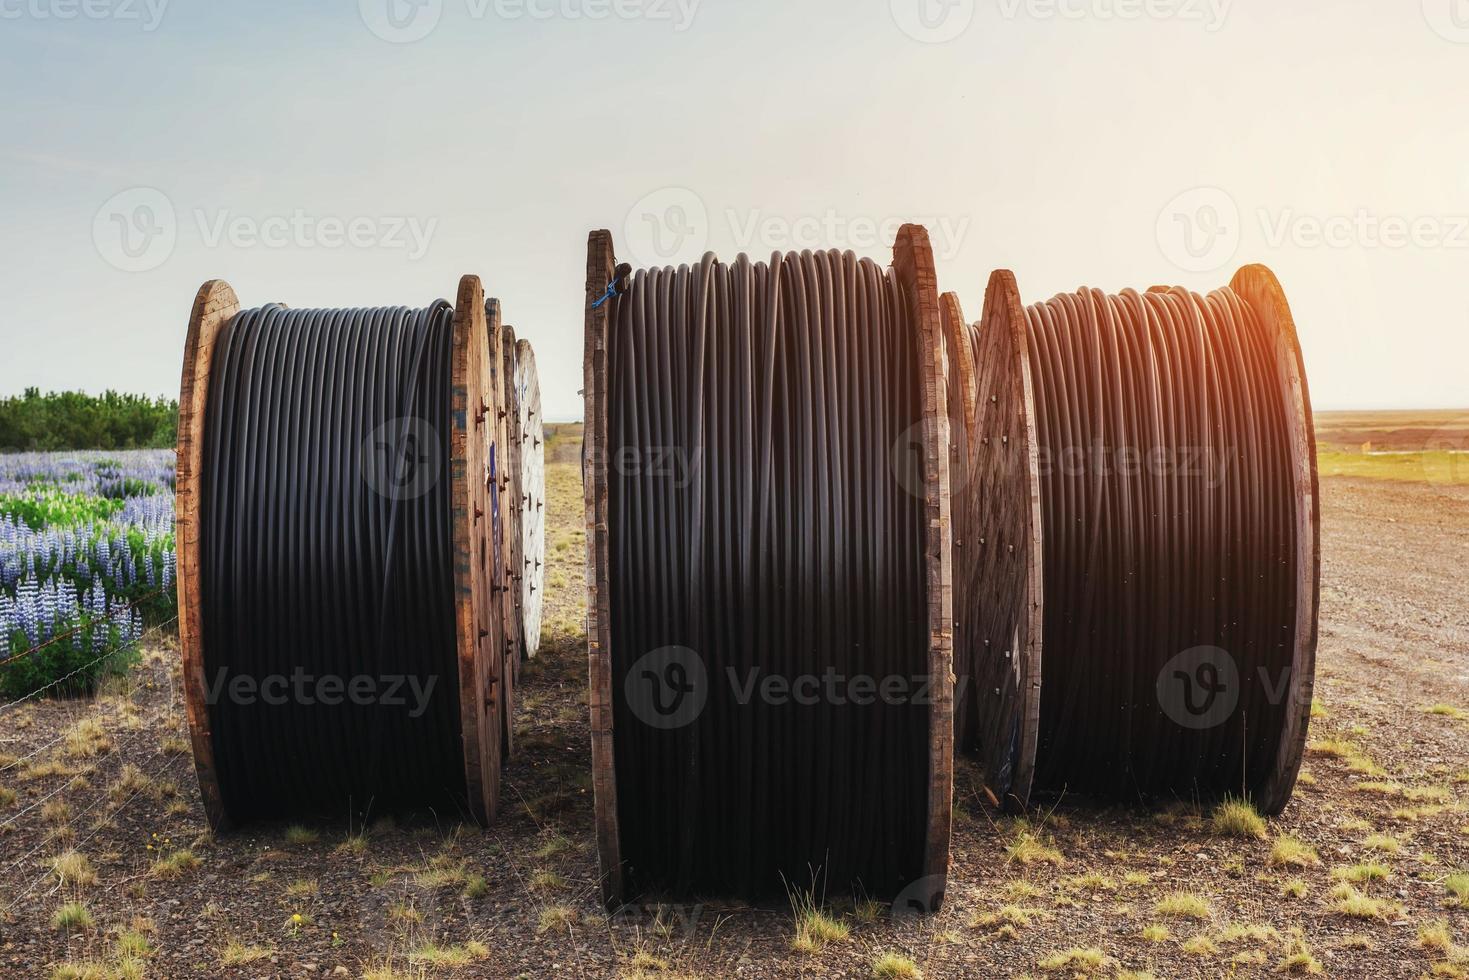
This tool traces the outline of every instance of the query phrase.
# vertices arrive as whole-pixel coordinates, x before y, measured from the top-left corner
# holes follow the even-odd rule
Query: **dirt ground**
[[[1064,803],[1021,824],[998,819],[967,788],[956,802],[952,876],[945,909],[931,920],[893,920],[884,908],[835,907],[850,932],[809,953],[794,951],[792,912],[712,902],[696,906],[638,905],[609,919],[598,906],[585,707],[579,474],[563,447],[551,470],[547,642],[522,679],[517,755],[507,774],[499,822],[484,832],[432,814],[370,826],[256,827],[216,838],[207,834],[188,753],[172,643],[161,635],[130,680],[92,704],[50,702],[0,710],[0,787],[16,794],[0,811],[0,977],[117,977],[628,977],[869,977],[882,954],[903,956],[925,977],[1247,977],[1292,972],[1366,978],[1469,975],[1469,880],[1451,877],[1469,869],[1469,488],[1329,478],[1323,485],[1323,585],[1317,702],[1306,778],[1290,808],[1258,838],[1222,836],[1208,811],[1184,803],[1156,813]],[[92,921],[67,932],[52,919],[71,900],[83,904]],[[51,860],[70,848],[87,859],[62,881]],[[888,976],[913,976],[899,959]]]

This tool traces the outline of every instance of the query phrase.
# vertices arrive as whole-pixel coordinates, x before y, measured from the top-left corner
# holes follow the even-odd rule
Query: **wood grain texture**
[[[491,299],[485,306],[487,374],[482,426],[490,472],[486,488],[488,503],[482,521],[489,536],[488,583],[492,613],[498,621],[497,641],[494,649],[499,661],[501,741],[502,766],[509,758],[513,748],[513,727],[516,666],[518,661],[512,641],[515,629],[511,582],[512,568],[509,563],[511,511],[510,493],[511,479],[506,460],[510,422],[506,400],[508,384],[504,370],[505,328],[502,309],[498,300]]]
[[[929,636],[928,670],[933,684],[930,716],[929,791],[924,871],[932,897],[929,911],[938,911],[949,869],[952,825],[954,726],[953,618],[949,428],[942,320],[934,259],[928,233],[921,225],[903,225],[895,242],[893,267],[906,295],[920,343],[919,349],[926,517],[925,556]]]
[[[610,302],[594,308],[614,274],[616,263],[610,231],[601,230],[589,235],[585,302],[583,474],[587,553],[586,565],[589,695],[596,825],[602,898],[610,909],[624,900],[625,877],[621,858],[616,785],[609,605],[608,488],[608,418],[605,394],[608,390],[607,336],[610,317]]]
[[[1264,265],[1250,265],[1237,272],[1230,288],[1253,309],[1268,335],[1273,337],[1277,371],[1291,442],[1295,513],[1297,616],[1295,630],[1296,638],[1284,727],[1274,768],[1255,801],[1263,813],[1274,815],[1282,811],[1291,798],[1299,773],[1308,736],[1318,638],[1320,586],[1320,515],[1316,441],[1308,383],[1295,323],[1285,293],[1274,273]]]
[[[503,667],[504,626],[497,595],[492,591],[491,490],[488,427],[498,406],[493,389],[484,293],[478,276],[462,277],[456,299],[451,360],[451,409],[450,462],[457,642],[459,655],[461,716],[468,801],[471,814],[483,825],[496,817],[501,775],[505,697]]]
[[[183,690],[197,777],[206,818],[213,829],[220,830],[228,826],[215,764],[204,663],[201,570],[201,514],[204,444],[212,358],[219,334],[239,310],[239,302],[232,288],[222,280],[211,280],[200,287],[194,300],[185,344],[180,392],[176,472],[176,535],[178,619],[182,666]]]
[[[988,284],[976,356],[976,413],[970,438],[970,477],[958,505],[967,508],[970,531],[960,560],[967,594],[956,600],[965,624],[959,640],[968,653],[980,756],[991,793],[1010,811],[1023,811],[1030,801],[1040,720],[1043,604],[1041,494],[1035,406],[1025,314],[1013,274],[1002,269],[993,273]]]
[[[506,556],[507,593],[506,602],[509,625],[508,642],[513,680],[518,687],[520,676],[520,667],[526,656],[525,627],[520,586],[524,577],[523,568],[525,496],[522,460],[522,415],[517,381],[517,340],[514,328],[508,325],[504,329],[502,340],[502,372],[507,418],[507,437],[503,466],[508,478],[506,524],[509,549]]]

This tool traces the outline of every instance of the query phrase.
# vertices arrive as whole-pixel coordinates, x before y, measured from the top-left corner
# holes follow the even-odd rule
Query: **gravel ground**
[[[949,902],[931,921],[892,921],[885,910],[835,906],[851,933],[809,953],[793,951],[790,910],[723,905],[639,906],[609,919],[598,909],[585,710],[579,481],[574,462],[552,465],[547,644],[522,681],[516,757],[507,775],[500,822],[483,832],[431,813],[372,826],[258,827],[214,839],[202,819],[177,691],[176,645],[160,634],[137,672],[94,703],[43,703],[0,710],[0,787],[16,794],[0,811],[0,976],[155,977],[730,977],[868,977],[880,954],[898,953],[928,977],[1092,976],[1245,977],[1315,969],[1330,977],[1469,976],[1469,894],[1450,909],[1452,874],[1469,870],[1469,576],[1469,489],[1329,479],[1323,487],[1323,594],[1318,703],[1306,784],[1261,839],[1219,836],[1208,811],[1184,804],[1157,812],[1099,808],[1067,801],[1019,826],[984,809],[972,771],[961,770]],[[70,848],[87,858],[79,880],[59,881],[50,860]],[[69,900],[84,904],[92,925],[62,932],[52,918]],[[1341,880],[1351,869],[1371,879],[1353,885],[1361,918],[1345,913]],[[1194,919],[1158,906],[1175,891],[1199,898]],[[1308,848],[1287,865],[1283,834]],[[1446,924],[1451,949],[1429,927]]]

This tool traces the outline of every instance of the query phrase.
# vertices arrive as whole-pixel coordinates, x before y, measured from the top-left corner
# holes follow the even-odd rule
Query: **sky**
[[[548,420],[580,419],[582,318],[587,233],[610,228],[620,258],[638,266],[831,246],[887,261],[897,225],[912,219],[930,228],[942,290],[958,292],[968,318],[977,320],[990,270],[1014,269],[1026,303],[1080,287],[1225,286],[1240,265],[1264,261],[1280,277],[1295,313],[1316,408],[1469,408],[1469,0],[580,0],[0,0],[0,300],[0,395],[30,387],[176,395],[190,301],[206,279],[228,279],[246,306],[426,306],[475,272],[537,353]]]

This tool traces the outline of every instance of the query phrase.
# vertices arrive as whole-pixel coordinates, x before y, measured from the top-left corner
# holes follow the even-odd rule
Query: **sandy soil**
[[[1372,978],[1456,975],[1452,950],[1423,948],[1419,928],[1443,921],[1460,947],[1469,946],[1469,907],[1448,908],[1447,876],[1469,865],[1469,719],[1426,713],[1434,705],[1469,709],[1469,489],[1331,480],[1323,486],[1323,607],[1315,743],[1307,765],[1309,782],[1264,839],[1227,838],[1212,831],[1209,812],[1184,804],[1160,813],[1064,804],[1031,820],[1029,832],[1056,850],[1027,865],[1006,853],[1020,829],[991,815],[968,788],[957,803],[950,901],[931,921],[892,921],[885,910],[837,908],[852,932],[814,953],[793,952],[790,911],[725,905],[637,906],[609,920],[597,903],[580,617],[582,543],[576,466],[553,467],[548,643],[522,681],[517,756],[508,773],[501,820],[484,833],[432,814],[370,828],[332,826],[303,835],[265,826],[213,839],[206,833],[183,733],[172,647],[159,643],[130,684],[94,705],[51,703],[0,710],[0,784],[18,795],[0,814],[0,977],[49,976],[64,962],[94,961],[94,977],[223,977],[388,976],[867,977],[883,952],[906,955],[926,977],[1097,976],[1217,977],[1274,975],[1291,953],[1308,951],[1326,976]],[[1353,918],[1338,910],[1334,874],[1361,862],[1377,862],[1386,878],[1355,886],[1382,903],[1378,918]],[[67,757],[57,732],[87,716],[101,720],[111,746],[93,758]],[[97,877],[91,885],[59,884],[48,859],[68,846],[86,855]],[[1193,892],[1209,906],[1200,920],[1164,915],[1156,903],[1178,890]],[[69,934],[52,927],[53,912],[72,898],[86,904],[95,925]],[[1272,865],[1272,850],[1283,833],[1312,848],[1320,863]],[[150,871],[159,855],[191,850],[199,864],[170,879]],[[113,930],[132,925],[149,946],[129,967]],[[470,965],[435,968],[422,957],[428,943]],[[221,965],[230,943],[259,958],[242,965]],[[149,780],[118,781],[124,765],[136,766]],[[1049,959],[1075,947],[1083,957],[1065,966]],[[45,775],[51,758],[67,771]]]

